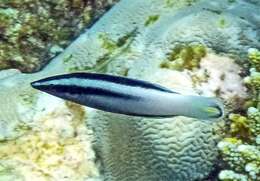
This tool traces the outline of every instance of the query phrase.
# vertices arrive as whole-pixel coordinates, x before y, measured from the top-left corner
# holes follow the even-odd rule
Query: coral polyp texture
[[[84,124],[84,110],[76,107],[79,105],[64,105],[62,102],[59,108],[54,107],[38,117],[36,122],[37,126],[29,125],[20,125],[17,129],[23,130],[26,132],[15,140],[12,140],[1,142],[0,163],[0,180],[80,180],[85,178],[98,176],[98,171],[94,163],[95,157],[90,144],[90,136]]]
[[[228,133],[230,137],[226,138],[217,144],[219,148],[223,157],[223,160],[227,162],[228,166],[226,170],[222,170],[219,175],[220,180],[236,180],[240,181],[249,180],[258,180],[260,175],[260,151],[259,147],[260,143],[260,96],[260,89],[259,85],[260,75],[259,71],[260,61],[260,51],[256,49],[250,49],[248,56],[251,64],[250,75],[245,78],[245,84],[247,84],[251,92],[251,98],[247,104],[249,107],[246,115],[234,114],[233,113],[228,116],[231,122],[230,129]]]
[[[65,101],[37,91],[30,87],[30,82],[53,75],[81,71],[105,73],[136,78],[158,83],[184,94],[198,94],[208,96],[216,96],[224,102],[227,108],[226,113],[234,112],[241,109],[241,105],[256,106],[258,96],[254,95],[251,102],[246,101],[251,98],[249,89],[256,93],[258,88],[254,86],[258,79],[256,65],[244,84],[243,77],[247,72],[246,68],[250,64],[246,61],[247,51],[250,47],[260,48],[259,36],[260,32],[259,23],[260,19],[258,15],[260,6],[252,1],[206,0],[186,0],[182,1],[172,0],[159,1],[155,0],[121,0],[91,27],[84,32],[60,54],[56,57],[42,70],[36,73],[28,74],[21,73],[17,70],[5,70],[0,72],[0,138],[3,144],[0,150],[1,174],[4,178],[26,180],[37,176],[44,180],[82,180],[92,179],[112,181],[161,181],[212,180],[216,179],[216,167],[219,154],[217,144],[222,138],[225,118],[221,120],[198,120],[180,116],[166,119],[148,119],[125,116],[110,113],[106,113],[85,107],[68,105]],[[234,135],[241,126],[247,132],[250,124],[254,125],[258,118],[246,118],[245,125],[239,116],[235,114],[231,119],[238,120],[242,123],[234,127]],[[254,162],[255,146],[241,148],[250,152],[252,161],[247,167],[253,179],[257,162]],[[237,177],[250,178],[247,174],[229,169],[220,173],[224,176],[232,172]],[[227,152],[226,161],[231,163],[233,158],[229,158]],[[232,150],[241,142],[233,142]],[[8,152],[9,147],[13,150],[12,157]],[[253,65],[257,57],[257,53],[254,57]],[[246,137],[247,133],[240,136]]]
[[[53,57],[58,53],[59,53],[77,36],[95,19],[101,15],[104,10],[111,6],[114,1],[96,0],[98,1],[85,0],[62,0],[58,1],[40,0],[3,0],[0,4],[0,69],[17,68],[25,72],[34,72],[40,69]]]

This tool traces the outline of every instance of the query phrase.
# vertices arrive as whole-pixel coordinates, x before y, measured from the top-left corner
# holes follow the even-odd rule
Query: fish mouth
[[[41,91],[45,91],[51,88],[53,86],[49,84],[48,84],[41,80],[37,80],[39,81],[35,81],[30,83],[33,88]]]
[[[34,81],[30,83],[31,87],[37,90],[48,93],[53,95],[56,90],[57,90],[58,86],[58,85],[53,84],[48,81],[48,79],[39,79],[41,80]]]
[[[40,89],[39,88],[41,85],[39,81],[35,81],[30,83],[32,85],[30,86],[36,89]]]

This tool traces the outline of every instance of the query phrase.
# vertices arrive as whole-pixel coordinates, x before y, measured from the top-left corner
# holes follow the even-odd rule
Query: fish
[[[132,116],[147,117],[161,118],[178,116],[182,116],[206,120],[217,119],[223,117],[224,113],[223,105],[220,100],[214,97],[208,97],[197,95],[185,95],[157,84],[142,80],[106,74],[94,73],[79,72],[75,73],[71,73],[53,76],[32,82],[31,86],[36,89],[60,98],[89,107],[108,112]]]

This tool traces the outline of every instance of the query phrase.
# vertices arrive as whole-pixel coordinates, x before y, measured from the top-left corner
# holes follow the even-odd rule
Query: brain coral
[[[198,93],[203,95],[218,96],[226,102],[231,102],[235,105],[243,102],[247,95],[240,75],[243,71],[242,67],[245,62],[238,57],[243,56],[249,46],[260,47],[257,35],[260,31],[256,22],[260,20],[256,15],[260,7],[247,1],[231,2],[222,0],[186,1],[169,0],[165,1],[151,0],[122,0],[95,24],[77,39],[62,53],[51,61],[42,71],[31,74],[22,74],[17,71],[9,70],[0,72],[0,130],[0,139],[7,141],[23,135],[23,130],[19,129],[20,125],[30,125],[34,122],[37,127],[38,115],[54,106],[58,106],[52,97],[36,91],[29,86],[29,82],[48,76],[77,71],[83,71],[100,72],[121,75],[158,82],[171,88],[177,87],[180,91],[187,88],[189,94]],[[208,176],[217,160],[217,150],[216,143],[220,136],[218,129],[218,122],[203,121],[179,117],[168,119],[148,119],[134,118],[99,112],[92,109],[86,108],[86,118],[87,124],[94,132],[94,147],[101,165],[100,171],[104,174],[105,180],[131,180],[149,181],[187,180],[201,180]],[[177,47],[183,47],[185,58],[184,61],[195,60],[195,64],[191,66],[175,67],[161,67],[162,62],[176,59],[167,60]],[[203,48],[202,55],[196,49],[196,44]],[[183,51],[178,52],[176,58],[180,55]],[[239,66],[236,62],[240,62]]]
[[[162,120],[140,119],[135,119],[123,116],[117,116],[110,114],[104,114],[97,112],[91,119],[94,123],[94,130],[98,141],[95,146],[96,150],[102,161],[104,168],[104,172],[106,180],[138,180],[142,181],[161,180],[186,180],[201,179],[205,177],[205,173],[209,173],[215,160],[217,155],[216,148],[216,143],[218,136],[215,136],[212,130],[214,126],[210,124],[196,120],[180,117]]]

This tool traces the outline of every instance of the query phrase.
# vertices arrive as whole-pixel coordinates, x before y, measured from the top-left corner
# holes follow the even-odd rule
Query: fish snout
[[[32,82],[31,85],[34,89],[45,92],[52,95],[62,98],[73,91],[68,85],[64,85],[58,82],[57,80],[53,79],[49,80],[48,78],[44,79],[43,79]]]
[[[55,91],[53,90],[55,90],[55,85],[50,82],[46,80],[46,82],[43,78],[42,80],[35,81],[31,83],[31,86],[35,89],[45,92]]]

